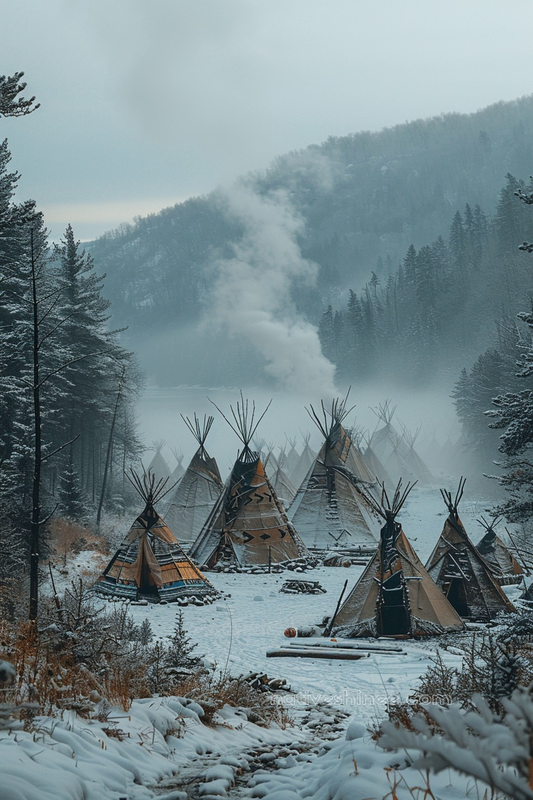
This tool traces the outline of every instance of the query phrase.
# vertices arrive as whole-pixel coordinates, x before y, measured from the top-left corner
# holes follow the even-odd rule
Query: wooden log
[[[357,660],[370,657],[371,653],[351,650],[342,650],[333,648],[329,649],[315,648],[307,648],[284,647],[277,649],[269,650],[265,653],[267,657],[288,657],[333,659],[344,660]]]
[[[405,653],[404,649],[399,646],[390,645],[369,644],[357,642],[347,642],[343,641],[339,642],[326,641],[320,642],[306,642],[304,645],[296,640],[283,645],[287,647],[306,648],[322,648],[354,650],[359,650],[371,652],[396,653]]]

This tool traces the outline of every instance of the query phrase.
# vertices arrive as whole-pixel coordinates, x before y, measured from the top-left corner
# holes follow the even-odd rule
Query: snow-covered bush
[[[465,710],[472,708],[473,696],[481,696],[495,713],[505,713],[503,699],[510,696],[517,687],[531,684],[533,680],[533,652],[521,638],[510,636],[508,631],[501,636],[489,632],[473,636],[465,650],[460,668],[451,667],[446,664],[440,651],[432,658],[426,671],[421,677],[419,685],[405,702],[390,702],[386,709],[388,720],[394,725],[407,730],[414,730],[414,718],[424,717],[429,728],[434,733],[440,732],[436,719],[428,714],[426,704],[430,702],[446,707],[455,704]],[[379,739],[383,730],[383,723],[378,721],[373,730],[374,738]]]
[[[502,712],[493,711],[486,700],[477,693],[471,698],[471,710],[465,710],[454,704],[447,708],[434,704],[424,706],[424,713],[417,713],[410,720],[411,726],[409,730],[390,721],[383,722],[378,743],[383,749],[402,748],[419,751],[423,754],[415,761],[415,767],[439,772],[450,767],[484,782],[494,790],[499,790],[514,800],[533,800],[533,755],[531,749],[533,738],[533,704],[530,687],[518,687],[510,697],[501,699]]]

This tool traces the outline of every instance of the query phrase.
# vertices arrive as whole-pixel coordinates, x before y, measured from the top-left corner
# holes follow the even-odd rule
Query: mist
[[[148,388],[141,399],[138,410],[141,437],[148,448],[154,440],[165,439],[166,445],[162,452],[172,469],[176,465],[170,448],[177,448],[185,454],[184,466],[197,449],[197,444],[182,421],[180,413],[186,416],[212,414],[215,420],[206,445],[210,454],[216,457],[224,478],[232,465],[242,444],[209,400],[214,401],[226,415],[239,399],[239,387],[216,387],[179,386],[168,388]],[[460,432],[453,403],[441,386],[433,386],[415,393],[382,382],[350,388],[348,407],[355,406],[348,416],[345,425],[349,427],[360,428],[371,433],[382,425],[373,410],[388,399],[397,407],[393,423],[401,432],[401,422],[412,432],[421,429],[415,446],[423,455],[434,435],[441,445],[450,437],[456,443]],[[285,446],[288,438],[297,440],[296,448],[300,453],[303,448],[303,434],[310,433],[310,445],[317,452],[322,443],[322,436],[305,410],[311,406],[320,411],[320,396],[304,397],[301,393],[284,390],[270,391],[263,386],[242,385],[244,397],[255,402],[257,414],[261,413],[271,399],[272,403],[257,431],[257,438],[281,447]],[[326,409],[330,403],[324,398]],[[465,467],[464,463],[458,465],[458,469]]]

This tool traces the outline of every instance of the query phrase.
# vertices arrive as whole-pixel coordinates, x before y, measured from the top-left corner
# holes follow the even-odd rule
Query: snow
[[[273,695],[274,701],[281,698],[292,720],[284,731],[275,725],[267,729],[252,724],[240,710],[226,706],[215,715],[216,726],[202,725],[202,705],[183,698],[151,698],[135,700],[127,713],[113,708],[107,721],[84,719],[67,710],[58,717],[38,717],[30,730],[0,731],[0,800],[120,800],[148,800],[155,797],[179,800],[187,797],[187,782],[202,799],[226,797],[267,797],[271,800],[382,798],[396,786],[398,798],[410,797],[407,787],[420,786],[421,776],[410,764],[404,752],[379,750],[367,730],[383,717],[386,702],[407,698],[436,652],[440,641],[402,642],[400,652],[374,653],[358,662],[304,658],[267,658],[266,651],[288,643],[282,633],[287,627],[307,628],[333,612],[346,578],[351,589],[364,567],[355,565],[348,568],[319,567],[306,573],[306,579],[318,580],[327,593],[314,595],[279,593],[287,574],[208,574],[224,597],[213,606],[181,608],[189,634],[198,644],[197,652],[218,669],[234,675],[258,672],[286,680],[293,692]],[[404,531],[423,561],[427,559],[442,529],[446,512],[437,489],[415,489],[400,516]],[[136,624],[148,618],[156,638],[166,640],[174,631],[177,605],[129,605]],[[431,786],[441,800],[467,796],[468,779],[446,772],[431,778]],[[474,541],[478,540],[476,519],[488,506],[481,500],[463,504],[459,514]],[[461,650],[454,648],[444,653],[446,664],[460,666]],[[83,552],[74,563],[87,567],[88,555]],[[511,596],[520,590],[510,586]]]

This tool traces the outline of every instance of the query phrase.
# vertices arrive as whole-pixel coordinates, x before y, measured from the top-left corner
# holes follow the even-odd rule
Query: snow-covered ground
[[[156,796],[169,798],[239,796],[265,797],[282,800],[306,797],[321,800],[385,797],[397,782],[397,798],[418,797],[407,787],[421,786],[422,776],[407,764],[405,754],[379,751],[366,730],[383,715],[387,700],[408,697],[439,645],[439,641],[402,643],[402,653],[378,654],[356,661],[331,661],[323,659],[267,658],[266,651],[288,641],[282,635],[287,627],[301,628],[320,622],[324,615],[332,613],[346,578],[350,590],[363,568],[316,568],[301,577],[319,581],[328,593],[317,595],[289,595],[278,591],[290,573],[265,575],[233,574],[209,574],[212,581],[224,597],[206,607],[187,606],[182,612],[190,637],[199,644],[197,652],[233,675],[265,671],[270,678],[284,677],[293,691],[282,698],[293,721],[286,730],[258,728],[236,710],[224,709],[217,728],[202,726],[198,708],[165,698],[135,701],[129,713],[113,710],[111,723],[79,719],[69,711],[59,720],[38,720],[37,731],[0,734],[0,800],[60,800],[104,798],[139,800]],[[427,559],[442,529],[446,513],[440,494],[435,489],[415,489],[400,516],[405,532],[423,561]],[[137,624],[147,617],[156,637],[165,639],[173,630],[178,606],[149,604],[130,608]],[[466,797],[467,779],[447,774],[430,779],[434,793],[439,798]],[[474,519],[485,512],[489,503],[465,500],[460,509],[462,521],[475,542],[483,531]],[[447,663],[459,665],[461,656],[445,653]],[[325,724],[326,738],[338,737],[337,742],[321,742],[320,730]],[[108,731],[109,727],[121,729],[119,738]],[[515,598],[519,590],[511,587],[510,595]],[[86,553],[75,562],[85,563]]]
[[[308,702],[342,704],[352,707],[358,718],[369,721],[378,715],[389,698],[408,696],[419,677],[426,669],[438,643],[436,638],[428,642],[407,642],[402,655],[375,655],[359,661],[335,661],[290,658],[267,658],[266,651],[287,642],[283,635],[286,628],[303,628],[319,623],[325,615],[332,615],[346,579],[350,590],[363,570],[362,565],[348,568],[319,567],[306,573],[301,578],[319,581],[327,593],[318,595],[290,595],[278,592],[281,586],[292,573],[262,575],[210,573],[209,578],[224,595],[224,599],[205,607],[190,606],[183,609],[185,624],[198,646],[199,652],[232,674],[262,671],[273,677],[285,677],[296,695],[289,700],[293,703]],[[438,489],[415,489],[400,516],[404,530],[423,562],[427,560],[441,532],[447,513]],[[156,637],[165,637],[173,631],[176,606],[151,604],[147,606],[131,606],[131,612],[137,623],[148,617]],[[460,509],[461,520],[476,543],[484,531],[475,519],[487,509],[487,503],[480,501],[465,501]],[[518,591],[510,586],[511,597]]]

